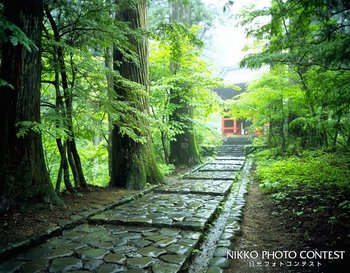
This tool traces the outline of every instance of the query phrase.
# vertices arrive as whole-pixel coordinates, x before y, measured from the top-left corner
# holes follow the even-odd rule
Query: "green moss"
[[[139,190],[144,188],[146,184],[146,174],[145,167],[142,161],[139,157],[135,154],[132,159],[132,163],[127,179],[126,188],[128,189]]]
[[[132,160],[132,164],[127,180],[126,188],[131,189],[137,190],[144,189],[147,184],[157,184],[163,182],[163,177],[157,166],[156,162],[154,158],[153,154],[151,154],[149,149],[145,148],[147,149],[142,149],[139,155],[133,155]]]

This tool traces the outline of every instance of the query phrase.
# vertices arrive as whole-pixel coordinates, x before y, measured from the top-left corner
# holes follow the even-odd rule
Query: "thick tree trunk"
[[[201,162],[199,154],[197,147],[196,142],[194,131],[194,126],[192,121],[193,115],[191,106],[187,103],[186,99],[181,98],[179,94],[172,94],[172,97],[170,99],[170,103],[176,105],[176,108],[170,117],[171,121],[183,124],[183,133],[177,134],[174,141],[170,141],[170,155],[169,159],[170,163],[176,166],[191,166],[197,164]]]
[[[27,50],[21,45],[14,46],[8,42],[3,44],[0,78],[11,84],[13,88],[6,86],[0,87],[0,135],[0,210],[2,211],[22,204],[43,202],[63,205],[62,201],[57,196],[51,183],[45,164],[41,136],[36,125],[40,123],[40,108],[41,34],[43,11],[43,0],[4,0],[4,16],[21,28],[24,32],[36,45],[38,49]],[[26,133],[22,136],[17,136],[20,129],[24,129],[26,126]]]
[[[137,119],[136,122],[142,130],[138,135],[147,139],[147,143],[142,144],[133,140],[129,136],[121,134],[119,124],[114,124],[111,134],[111,145],[112,149],[111,158],[111,176],[110,185],[116,187],[124,187],[132,189],[141,189],[148,183],[153,184],[161,182],[162,178],[155,161],[151,146],[151,140],[148,123],[142,117],[134,116],[130,113],[130,118]],[[148,76],[148,52],[147,41],[145,38],[141,39],[137,39],[130,37],[129,41],[134,47],[138,57],[139,65],[125,59],[121,52],[116,48],[114,48],[114,69],[119,71],[123,77],[144,86],[146,91],[148,92],[149,81]],[[146,0],[141,0],[136,3],[129,5],[122,10],[117,14],[118,19],[128,23],[132,29],[146,29]],[[129,87],[114,85],[115,91],[120,98],[128,102],[138,110],[148,114],[148,98]]]

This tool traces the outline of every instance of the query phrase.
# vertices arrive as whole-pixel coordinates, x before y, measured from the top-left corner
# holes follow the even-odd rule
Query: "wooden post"
[[[237,132],[237,125],[236,118],[234,118],[233,122],[234,120],[234,134],[238,133]]]

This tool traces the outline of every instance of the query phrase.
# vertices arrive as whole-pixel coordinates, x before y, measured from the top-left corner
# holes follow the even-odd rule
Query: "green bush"
[[[165,176],[171,173],[175,170],[175,166],[172,164],[159,163],[158,164],[157,163],[159,170],[163,176]]]

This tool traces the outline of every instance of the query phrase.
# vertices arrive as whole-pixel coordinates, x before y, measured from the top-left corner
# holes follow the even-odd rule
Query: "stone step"
[[[155,192],[170,193],[177,193],[181,194],[191,193],[195,194],[214,195],[226,195],[228,192],[233,182],[229,180],[188,180],[184,179],[179,181],[174,181],[173,183],[169,183],[156,189]]]
[[[223,142],[223,146],[230,145],[247,145],[252,143],[252,139],[251,136],[231,136],[233,137],[228,137],[224,138]]]
[[[201,165],[180,179],[164,185],[141,197],[130,202],[121,204],[116,207],[111,207],[88,218],[89,222],[67,230],[60,236],[53,238],[38,246],[16,255],[11,260],[0,264],[0,272],[48,272],[87,271],[99,273],[106,272],[132,272],[175,273],[182,272],[186,269],[194,248],[199,246],[207,227],[219,210],[220,205],[230,192],[232,186],[237,187],[235,180],[239,170],[244,164],[244,149],[243,145],[234,146],[228,145],[219,149],[221,155],[211,162]]]
[[[214,213],[219,203],[223,200],[223,196],[202,195],[190,194],[175,194],[171,193],[167,194],[157,193],[152,193],[132,202],[94,216],[89,219],[89,223],[102,224],[114,224],[133,225],[137,224],[146,226],[163,227],[178,227],[191,230],[202,231],[210,218]]]
[[[232,181],[236,178],[237,174],[237,172],[235,171],[219,171],[205,172],[195,171],[197,172],[190,173],[183,177],[183,179],[205,180],[227,180]]]
[[[62,236],[50,240],[36,248],[28,250],[9,261],[0,265],[0,272],[14,272],[20,268],[20,272],[55,272],[62,272],[82,270],[86,270],[96,272],[128,272],[127,270],[138,269],[134,272],[147,272],[146,268],[152,268],[152,272],[179,272],[181,268],[189,258],[193,248],[197,246],[201,236],[201,232],[187,231],[178,229],[174,229],[147,227],[130,227],[109,225],[101,226],[85,224],[66,232]]]
[[[226,164],[230,165],[231,164],[244,164],[246,159],[245,156],[239,155],[241,156],[229,156],[225,155],[227,156],[217,156],[208,162],[209,163]]]
[[[198,169],[199,172],[208,172],[227,171],[238,171],[242,168],[243,164],[236,164],[238,165],[230,164],[231,165],[224,164],[209,163],[205,164]]]

